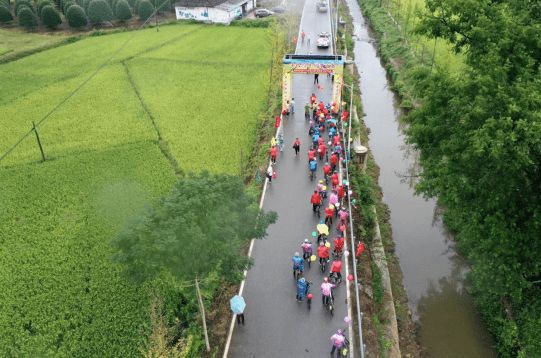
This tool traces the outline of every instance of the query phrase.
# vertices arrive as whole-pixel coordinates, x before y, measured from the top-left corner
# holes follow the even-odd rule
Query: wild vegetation
[[[538,235],[540,208],[538,201],[541,178],[538,166],[541,150],[539,139],[541,133],[539,83],[540,52],[536,34],[539,27],[538,9],[525,2],[474,3],[466,1],[425,1],[426,6],[419,14],[415,32],[433,41],[436,37],[461,56],[462,65],[456,70],[449,66],[418,66],[420,60],[410,54],[402,32],[394,25],[379,0],[361,0],[364,14],[369,16],[376,31],[384,59],[390,61],[388,67],[398,90],[410,107],[416,107],[406,119],[410,125],[407,131],[409,142],[420,150],[422,167],[417,192],[428,197],[438,197],[440,204],[447,207],[444,218],[447,227],[454,231],[458,250],[467,257],[472,266],[472,290],[496,342],[496,347],[502,357],[518,357],[537,356],[541,352],[539,324],[541,320],[541,265]]]

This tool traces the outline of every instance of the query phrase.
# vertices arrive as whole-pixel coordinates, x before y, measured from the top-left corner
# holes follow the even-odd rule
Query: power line
[[[11,148],[0,158],[0,162],[5,158],[25,139],[44,121],[52,114],[57,110],[85,85],[104,67],[109,63],[111,59],[117,55],[138,33],[147,23],[155,14],[157,19],[157,11],[168,2],[164,2],[159,8],[155,9],[154,13],[142,24],[126,42],[105,61],[94,73],[72,92],[54,108],[50,111],[28,132]]]

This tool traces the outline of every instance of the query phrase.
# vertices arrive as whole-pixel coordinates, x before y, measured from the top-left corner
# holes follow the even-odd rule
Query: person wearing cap
[[[319,104],[318,105],[319,108],[322,112],[325,107],[324,102],[323,104],[323,100],[320,100]]]
[[[317,177],[317,162],[315,158],[314,158],[310,161],[309,166],[310,171],[309,176],[309,178],[311,174],[312,175],[315,177],[313,178]]]
[[[305,117],[308,118],[310,117],[310,111],[311,107],[309,103],[310,102],[306,102],[305,109]]]
[[[278,149],[275,144],[269,150],[269,151],[271,154],[271,159],[274,164],[276,164],[276,161]]]
[[[280,151],[283,151],[284,145],[284,141],[283,136],[281,133],[277,139],[277,142],[278,146],[280,149]]]
[[[312,104],[312,105],[316,103],[316,98],[317,98],[315,94],[316,93],[312,93],[312,95],[310,97],[310,104]]]
[[[341,140],[339,133],[335,133],[337,134],[333,137],[333,141],[335,146],[339,144],[340,142],[340,138]]]
[[[293,147],[295,151],[295,156],[297,156],[300,150],[300,147],[301,143],[298,137],[295,141]]]
[[[318,140],[320,136],[319,135],[318,131],[316,131],[316,133],[312,136],[313,146],[316,147],[317,147],[318,143]]]
[[[329,207],[325,208],[325,224],[329,226],[329,228],[332,224],[332,220],[334,212],[334,205],[330,204]]]
[[[334,147],[334,151],[338,156],[340,155],[342,151],[342,147],[341,147],[340,143],[336,144]]]
[[[322,295],[322,301],[324,305],[327,305],[329,301],[329,298],[332,293],[331,291],[335,286],[335,284],[333,284],[329,283],[329,279],[326,277],[325,276],[323,284],[321,285]]]
[[[325,196],[324,195],[323,184],[323,180],[320,180],[318,183],[317,188],[318,194],[322,196],[322,200]]]
[[[302,302],[304,297],[306,293],[307,284],[304,277],[297,280],[296,298],[297,302]]]
[[[340,234],[338,234],[336,238],[333,241],[335,245],[334,250],[335,251],[333,251],[336,256],[340,255],[341,251],[342,253],[344,243],[344,239],[342,235]]]
[[[298,252],[295,252],[295,254],[292,259],[293,263],[293,275],[295,275],[295,271],[297,270],[301,270],[301,275],[305,268],[305,266],[303,265],[305,261],[303,258],[301,258]]]
[[[338,278],[338,283],[342,282],[341,281],[342,276],[341,273],[342,263],[340,259],[335,259],[337,260],[334,260],[331,266],[330,272],[330,276],[328,277],[332,276],[333,273],[336,273]]]
[[[331,174],[332,168],[327,161],[323,167],[323,171],[325,176],[327,176]]]
[[[313,212],[316,212],[318,208],[321,204],[321,200],[322,200],[321,196],[317,193],[317,190],[314,190],[314,192],[311,197],[311,202],[313,205]]]
[[[338,186],[338,198],[340,203],[343,203],[343,201],[345,194],[344,189],[344,185],[342,184]]]
[[[329,130],[329,140],[332,141],[336,133],[336,129],[333,124],[332,126],[331,124],[331,126]]]
[[[331,353],[331,357],[335,356],[334,355],[335,350],[338,349],[337,357],[341,357],[342,356],[341,351],[342,346],[345,340],[345,337],[344,337],[341,329],[338,329],[336,334],[335,334],[331,337],[331,341],[333,345],[332,348]]]
[[[316,114],[318,109],[318,105],[317,102],[315,102],[312,104],[313,110],[313,118],[316,119]]]
[[[303,259],[307,260],[307,259],[311,257],[312,253],[312,243],[307,239],[306,238],[301,246],[301,247],[303,251]]]
[[[339,183],[339,180],[337,171],[335,170],[331,177],[333,190],[335,190],[337,187]],[[331,162],[332,164],[332,161]]]
[[[329,255],[328,250],[329,252],[329,247],[325,246],[324,242],[322,242],[318,245],[320,245],[317,250],[318,252],[320,266],[322,263],[324,259],[325,261],[325,258],[328,262]]]
[[[313,160],[314,160],[316,152],[315,148],[311,147],[308,152],[308,155],[309,163]]]
[[[294,98],[292,98],[291,103],[291,113],[294,113],[295,109],[295,103]]]
[[[329,198],[329,204],[335,206],[335,207],[338,206],[338,199],[337,192],[338,191],[334,190],[333,191]]]

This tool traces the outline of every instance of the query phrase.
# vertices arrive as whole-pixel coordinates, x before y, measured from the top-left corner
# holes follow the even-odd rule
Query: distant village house
[[[242,15],[243,16],[248,12],[255,8],[255,0],[182,0],[173,4],[176,14],[177,20],[186,19],[194,19],[200,21],[206,21],[214,23],[228,23]]]

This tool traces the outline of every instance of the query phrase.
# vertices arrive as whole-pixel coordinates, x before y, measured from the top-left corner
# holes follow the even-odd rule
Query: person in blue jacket
[[[315,158],[315,156],[309,163],[310,170],[311,174],[315,177],[317,177],[317,162]]]
[[[295,275],[295,271],[298,270],[302,271],[301,272],[301,273],[304,272],[305,266],[302,264],[306,261],[301,257],[300,257],[298,252],[296,252],[292,259],[293,263],[293,275]]]
[[[306,294],[306,290],[307,284],[304,278],[301,278],[297,280],[296,299],[298,301],[303,301],[303,299]]]

